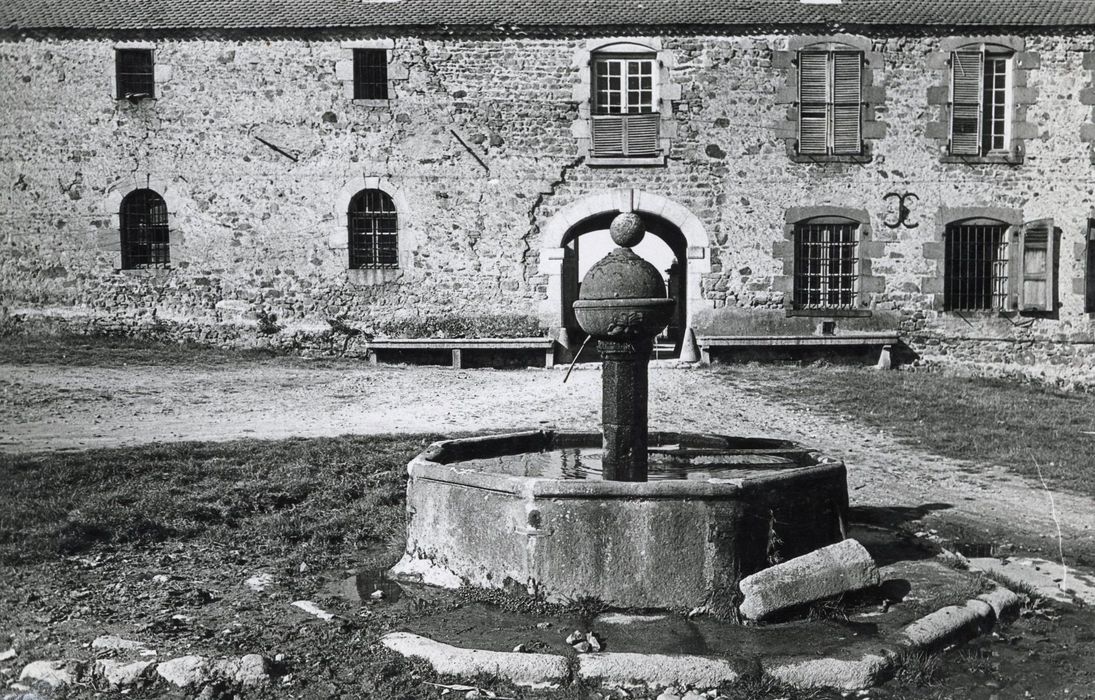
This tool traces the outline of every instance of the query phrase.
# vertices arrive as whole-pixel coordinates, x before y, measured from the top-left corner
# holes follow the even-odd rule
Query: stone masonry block
[[[925,137],[929,139],[945,139],[949,137],[949,129],[947,124],[943,122],[929,122],[926,127],[925,132]]]
[[[928,104],[937,105],[949,103],[949,87],[945,85],[934,85],[928,88],[927,97]]]
[[[1082,104],[1087,105],[1095,105],[1095,88],[1089,87],[1080,89],[1079,94],[1079,99]]]
[[[784,609],[816,601],[843,593],[879,585],[879,574],[876,564],[865,548],[856,540],[848,539],[781,563],[742,579],[739,586],[744,598],[739,610],[747,619],[758,620]]]
[[[931,241],[923,244],[923,254],[924,258],[942,260],[945,253],[945,248],[942,241]]]
[[[1080,137],[1083,142],[1095,142],[1095,124],[1089,123],[1083,123],[1080,128]]]

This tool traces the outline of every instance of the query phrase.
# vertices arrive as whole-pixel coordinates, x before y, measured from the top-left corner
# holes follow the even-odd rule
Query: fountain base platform
[[[848,503],[844,464],[786,441],[712,435],[651,432],[650,437],[650,480],[642,483],[599,480],[597,456],[603,437],[598,433],[529,432],[436,442],[409,464],[407,548],[403,557],[390,573],[393,578],[449,587],[472,586],[522,592],[553,603],[593,598],[616,607],[681,610],[701,607],[731,616],[739,600],[738,581],[753,572],[843,539]]]

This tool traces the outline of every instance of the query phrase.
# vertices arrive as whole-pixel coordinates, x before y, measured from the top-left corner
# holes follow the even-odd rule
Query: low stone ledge
[[[656,654],[609,652],[583,655],[578,657],[577,678],[593,681],[598,681],[606,686],[633,687],[645,686],[650,688],[687,687],[713,688],[725,683],[735,683],[743,674],[730,662],[723,659],[695,656],[675,656]]]
[[[880,579],[877,567],[867,550],[856,540],[848,539],[773,566],[742,579],[739,586],[744,598],[739,611],[749,620],[760,620],[782,610],[845,593],[879,585]]]
[[[864,690],[878,685],[891,670],[893,659],[889,654],[868,654],[858,659],[845,660],[833,658],[824,658],[801,660],[778,659],[764,660],[762,666],[764,672],[782,682],[800,689],[817,688],[835,688],[843,690]]]
[[[908,646],[926,650],[936,649],[948,643],[965,640],[977,636],[986,622],[985,611],[969,605],[963,606],[946,606],[913,622],[904,629],[901,635]]]
[[[437,673],[469,677],[481,674],[495,675],[519,685],[535,688],[557,687],[567,682],[570,674],[566,657],[558,655],[511,652],[501,652],[462,648],[438,642],[412,633],[396,632],[384,636],[380,641],[382,645],[404,656],[420,658],[429,663]]]

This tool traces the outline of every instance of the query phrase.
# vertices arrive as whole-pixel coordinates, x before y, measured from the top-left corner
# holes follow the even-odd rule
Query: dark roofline
[[[525,37],[533,39],[652,35],[666,37],[680,36],[753,37],[768,35],[787,35],[844,33],[883,38],[1008,34],[1037,35],[1063,35],[1090,34],[1095,28],[1086,24],[1035,25],[1031,24],[962,25],[946,24],[885,25],[857,23],[813,23],[748,25],[739,24],[669,25],[550,25],[544,24],[508,25],[398,25],[379,27],[375,25],[341,26],[227,28],[223,27],[139,28],[28,28],[8,27],[0,28],[0,40],[40,39],[100,40],[163,39],[179,40],[208,38],[243,39],[273,38],[288,39],[305,37],[331,40],[370,37],[421,37],[425,38],[452,37],[474,38]]]

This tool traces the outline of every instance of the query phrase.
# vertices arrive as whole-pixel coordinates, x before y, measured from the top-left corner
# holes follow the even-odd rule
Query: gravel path
[[[17,452],[123,446],[163,441],[391,433],[450,432],[537,427],[592,429],[599,423],[601,374],[595,367],[579,368],[564,385],[562,370],[462,370],[422,367],[308,367],[242,363],[221,368],[137,367],[121,368],[0,365],[0,451]],[[1010,475],[1002,468],[987,470],[912,449],[883,432],[813,411],[807,406],[779,404],[743,390],[733,378],[706,369],[651,368],[650,428],[786,438],[820,449],[847,462],[852,503],[890,521],[919,521],[924,528],[939,527],[976,541],[1007,541],[1048,553],[1056,549],[1056,526],[1048,494],[1039,484]],[[1064,535],[1066,551],[1090,560],[1095,552],[1095,502],[1089,498],[1055,492],[1054,503]]]

